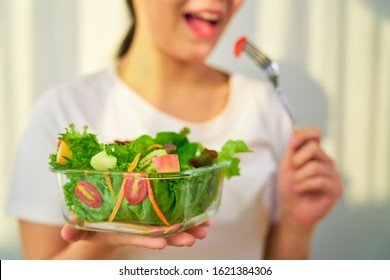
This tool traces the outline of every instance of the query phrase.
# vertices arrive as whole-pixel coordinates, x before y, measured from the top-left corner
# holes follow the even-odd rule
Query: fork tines
[[[268,67],[268,66],[271,62],[271,60],[262,52],[258,49],[249,41],[247,41],[245,46],[244,49],[247,53],[253,59],[263,67]]]

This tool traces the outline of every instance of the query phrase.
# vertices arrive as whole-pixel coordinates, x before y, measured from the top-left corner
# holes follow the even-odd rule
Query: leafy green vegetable
[[[87,126],[85,126],[82,134],[75,130],[75,127],[72,123],[67,129],[66,127],[65,133],[59,135],[58,140],[62,140],[68,144],[72,152],[72,158],[68,160],[65,164],[61,164],[57,163],[56,158],[56,154],[52,154],[50,157],[50,164],[53,169],[93,169],[90,163],[91,157],[103,150],[104,145],[100,143],[95,135],[87,132]]]
[[[240,175],[240,171],[239,166],[240,160],[239,158],[234,156],[237,152],[238,153],[250,152],[245,142],[241,140],[228,140],[223,146],[221,150],[218,155],[218,161],[231,160],[231,165],[227,168],[226,172],[226,176],[229,180],[232,176],[236,176]]]
[[[70,212],[75,214],[77,220],[99,222],[106,222],[109,218],[118,199],[122,183],[126,180],[125,173],[137,155],[142,155],[133,172],[144,174],[138,180],[147,180],[150,192],[154,194],[154,199],[147,196],[138,204],[132,205],[125,199],[121,201],[118,209],[113,220],[155,225],[164,225],[163,218],[171,224],[180,223],[199,216],[206,212],[213,203],[218,203],[220,189],[224,178],[229,178],[240,175],[239,165],[240,161],[236,154],[250,151],[242,140],[228,140],[219,152],[205,148],[202,144],[188,141],[189,129],[185,128],[180,133],[170,132],[160,132],[154,137],[147,135],[142,135],[132,141],[103,144],[98,141],[97,136],[88,132],[86,125],[82,133],[76,131],[73,123],[65,131],[65,133],[59,134],[59,140],[67,142],[73,155],[64,163],[57,162],[57,153],[51,154],[49,164],[52,170],[56,172],[64,173],[67,179],[63,186],[65,201]],[[169,153],[177,154],[179,159],[181,172],[192,170],[197,171],[179,176],[164,177],[167,175],[157,173],[150,161],[153,157]],[[102,198],[102,202],[98,208],[94,208],[79,199],[75,193],[77,185],[81,181],[86,182],[95,188]],[[98,164],[99,171],[104,168],[114,172],[100,173],[92,172],[96,162],[96,155],[104,155],[103,164]],[[106,164],[106,157],[110,157],[110,164]],[[90,159],[95,159],[92,164]]]

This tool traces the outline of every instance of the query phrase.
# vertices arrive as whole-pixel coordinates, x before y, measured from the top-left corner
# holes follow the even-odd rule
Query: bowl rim
[[[219,162],[215,163],[212,165],[204,166],[184,171],[176,172],[156,173],[158,172],[134,172],[112,171],[104,171],[80,169],[56,169],[51,167],[49,168],[51,172],[67,175],[68,174],[78,174],[104,176],[118,176],[139,178],[148,179],[148,178],[155,179],[166,179],[181,178],[197,176],[203,173],[206,173],[215,170],[226,168],[232,164],[232,160],[226,160]]]

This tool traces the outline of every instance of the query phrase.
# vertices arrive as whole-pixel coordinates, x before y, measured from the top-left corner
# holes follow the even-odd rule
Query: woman
[[[320,132],[316,129],[303,129],[292,132],[288,119],[269,86],[237,75],[230,75],[206,65],[205,61],[230,20],[241,4],[241,0],[135,0],[127,1],[135,19],[133,26],[121,47],[117,63],[105,71],[56,87],[43,96],[35,107],[22,144],[13,177],[7,212],[19,218],[24,258],[100,259],[113,258],[223,259],[241,259],[259,258],[300,259],[309,257],[311,239],[316,225],[337,201],[342,192],[340,178],[332,162],[320,147]],[[47,157],[55,148],[56,137],[70,122],[79,127],[86,125],[103,141],[108,142],[118,139],[132,139],[142,134],[154,134],[162,130],[178,131],[185,126],[191,128],[191,140],[202,142],[205,146],[217,149],[228,139],[244,139],[255,153],[241,157],[242,175],[225,184],[220,213],[208,223],[168,238],[152,238],[80,231],[63,224],[53,176],[47,172]],[[32,165],[35,170],[26,174]]]

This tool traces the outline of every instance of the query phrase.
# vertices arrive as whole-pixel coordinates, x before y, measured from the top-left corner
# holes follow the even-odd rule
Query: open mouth
[[[217,25],[220,20],[220,16],[219,14],[205,11],[201,12],[193,13],[186,13],[185,16],[186,20],[189,21],[203,21],[211,25]]]
[[[184,17],[191,30],[198,36],[204,38],[210,38],[216,33],[218,24],[222,21],[222,17],[221,13],[216,12],[204,11],[198,11],[200,12],[186,13],[185,12]]]

